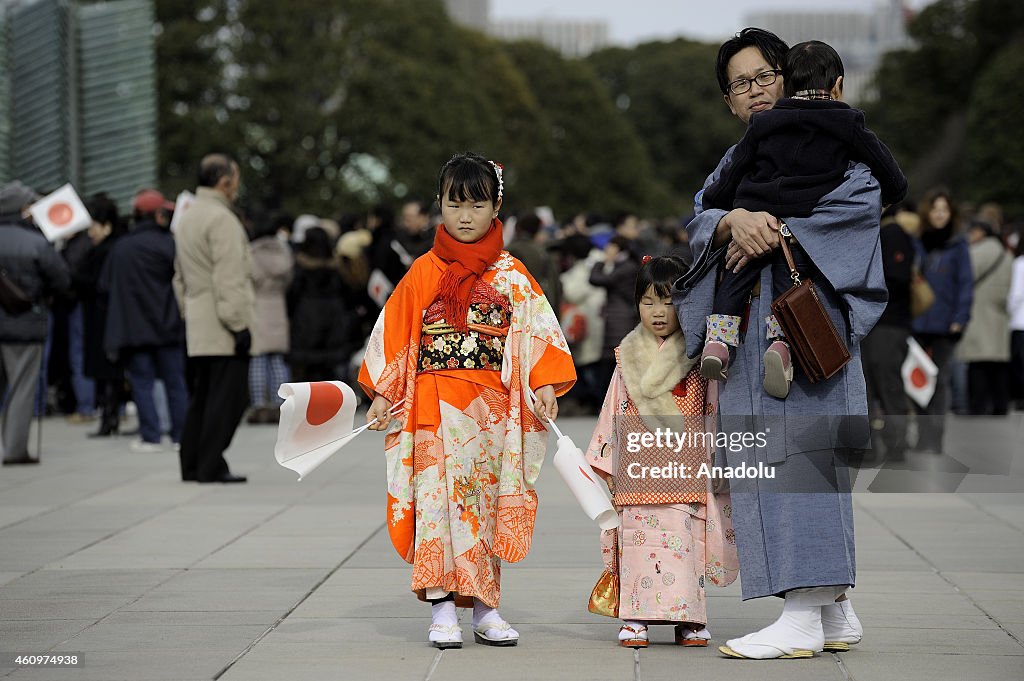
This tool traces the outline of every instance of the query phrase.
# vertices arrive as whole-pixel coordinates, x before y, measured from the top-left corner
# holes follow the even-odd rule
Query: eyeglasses
[[[731,94],[736,95],[740,95],[748,92],[751,88],[753,82],[759,86],[766,87],[775,83],[782,70],[768,70],[758,74],[753,78],[740,78],[728,84],[728,89]]]

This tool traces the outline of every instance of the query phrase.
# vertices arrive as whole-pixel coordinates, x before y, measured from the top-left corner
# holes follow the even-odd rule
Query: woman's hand
[[[377,418],[377,422],[369,426],[368,430],[382,431],[386,430],[392,419],[390,412],[392,405],[391,401],[377,393],[367,413],[367,424]]]
[[[544,385],[535,392],[536,398],[534,406],[534,412],[542,422],[546,419],[554,421],[557,417],[558,411],[558,407],[554,389],[552,385]]]

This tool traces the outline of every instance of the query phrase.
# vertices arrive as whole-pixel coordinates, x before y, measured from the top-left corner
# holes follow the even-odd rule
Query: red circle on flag
[[[924,371],[919,367],[914,367],[910,375],[910,381],[913,387],[920,389],[925,387],[928,382],[928,378]]]
[[[331,382],[315,382],[310,384],[310,397],[306,412],[306,421],[313,426],[318,426],[330,421],[338,412],[344,403],[344,396],[341,390]]]
[[[64,202],[58,202],[49,207],[47,214],[48,219],[55,227],[62,227],[66,226],[71,222],[74,212],[71,206]]]

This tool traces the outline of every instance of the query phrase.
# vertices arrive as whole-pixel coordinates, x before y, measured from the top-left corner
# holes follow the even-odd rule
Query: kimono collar
[[[687,358],[684,334],[679,330],[663,341],[640,324],[624,338],[617,354],[621,371],[627,392],[643,418],[650,416],[673,416],[679,413],[673,391],[684,379],[700,358]]]

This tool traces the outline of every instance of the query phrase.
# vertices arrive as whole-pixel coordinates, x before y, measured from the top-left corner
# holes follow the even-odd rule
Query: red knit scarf
[[[497,260],[503,247],[503,228],[500,220],[494,219],[488,232],[476,242],[468,243],[460,242],[450,235],[443,225],[438,225],[432,250],[436,255],[448,264],[438,283],[437,293],[435,299],[443,302],[445,309],[445,320],[459,331],[464,333],[468,331],[467,320],[471,294],[476,282],[487,268]]]

